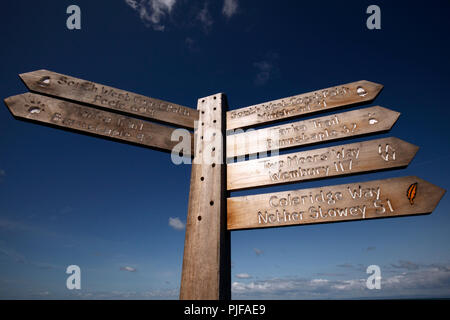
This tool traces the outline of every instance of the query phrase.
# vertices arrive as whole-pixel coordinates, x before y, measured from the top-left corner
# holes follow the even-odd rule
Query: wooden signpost
[[[13,115],[17,118],[39,122],[48,125],[76,131],[144,146],[164,150],[170,152],[179,141],[171,141],[171,136],[174,129],[169,127],[114,113],[104,111],[74,103],[49,97],[31,93],[27,93],[5,98],[5,103]]]
[[[398,119],[400,113],[378,106],[355,110],[328,116],[295,122],[288,124],[251,131],[229,135],[227,138],[227,157],[235,157],[264,152],[314,144],[375,133],[389,131]]]
[[[160,121],[182,127],[194,129],[194,123],[198,118],[198,114],[197,110],[186,107],[176,104],[118,89],[46,70],[40,70],[21,74],[19,76],[30,91],[80,102],[106,109],[117,111],[142,117],[147,119]]]
[[[228,212],[227,224],[229,230],[309,224],[392,217],[431,213],[437,205],[444,194],[445,190],[417,177],[403,177],[390,179],[323,187],[249,196],[229,198],[227,202]]]
[[[383,86],[379,84],[363,80],[351,83],[285,98],[250,106],[227,112],[227,130],[250,127],[260,124],[265,124],[280,120],[331,110],[336,108],[370,102],[381,92]]]
[[[352,174],[407,166],[416,154],[418,147],[396,138],[381,139],[312,150],[303,152],[293,153],[276,157],[270,157],[227,164],[227,189],[231,191],[253,187],[282,184],[328,177],[348,175]]]
[[[361,81],[259,104],[227,112],[227,102],[225,94],[217,94],[198,99],[197,110],[46,70],[40,70],[19,75],[31,92],[10,97],[4,101],[15,118],[171,152],[180,141],[172,141],[172,134],[177,127],[194,129],[190,153],[193,157],[180,294],[180,299],[231,299],[230,231],[234,230],[371,219],[431,213],[446,191],[417,177],[406,177],[322,187],[240,197],[227,197],[229,191],[289,183],[405,167],[412,161],[419,147],[393,137],[273,156],[278,150],[344,139],[381,132],[389,131],[399,117],[400,113],[378,106],[360,109],[244,132],[242,128],[252,127],[372,101],[382,89],[382,85],[367,81]],[[257,154],[261,157],[251,160],[226,164],[227,159]],[[157,124],[150,121],[162,122],[171,126]],[[271,157],[263,157],[271,150]]]
[[[191,185],[189,197],[185,244],[180,292],[180,299],[192,300],[231,299],[231,266],[230,235],[227,229],[226,220],[225,155],[223,151],[225,132],[223,124],[225,120],[223,116],[226,109],[226,98],[224,94],[217,94],[197,100],[200,113],[199,121],[200,125],[196,133],[196,144],[194,161],[191,172]]]

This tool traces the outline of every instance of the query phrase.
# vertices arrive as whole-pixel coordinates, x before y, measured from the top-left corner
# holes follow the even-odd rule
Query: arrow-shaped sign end
[[[17,104],[16,104],[17,102],[23,94],[21,94],[17,95],[8,97],[3,100],[6,106],[11,113],[14,117],[17,115],[17,107],[16,109]]]
[[[375,99],[381,92],[384,87],[382,84],[377,83],[365,80],[361,80],[357,82],[356,90],[356,94],[364,98],[365,101],[371,101]]]
[[[45,69],[39,69],[41,70],[37,70],[29,72],[19,74],[19,77],[27,88],[31,91],[40,91],[35,88],[40,87],[42,91],[43,88],[44,89],[50,85],[50,76],[51,72]]]
[[[401,114],[400,112],[394,111],[390,109],[378,105],[373,107],[373,109],[378,111],[379,112],[377,113],[382,115],[381,120],[385,122],[386,126],[386,130],[389,131],[394,126]]]

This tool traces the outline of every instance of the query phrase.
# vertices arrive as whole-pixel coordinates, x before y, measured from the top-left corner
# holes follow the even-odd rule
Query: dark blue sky
[[[392,132],[377,137],[394,136],[421,147],[408,169],[233,193],[232,196],[413,175],[418,176],[448,190],[450,186],[449,178],[450,142],[448,97],[450,86],[449,1],[308,1],[236,1],[238,10],[223,10],[224,1],[159,0],[160,7],[148,6],[152,1],[16,1],[3,2],[0,17],[1,53],[0,96],[4,98],[27,91],[17,74],[43,68],[195,108],[198,98],[219,92],[226,92],[231,109],[364,79],[383,84],[385,88],[372,105],[380,105],[402,113]],[[0,298],[178,298],[185,231],[169,226],[169,217],[186,221],[190,173],[190,165],[172,165],[169,154],[18,121],[3,106],[0,116]],[[275,298],[450,297],[450,204],[446,195],[432,215],[320,225],[232,232],[233,298]],[[365,289],[366,268],[372,264],[380,265],[382,273],[382,290]],[[82,271],[82,290],[66,290],[66,266],[78,264]],[[81,7],[81,30],[68,30],[66,9],[71,3]],[[375,3],[381,8],[381,30],[368,30],[366,8]]]

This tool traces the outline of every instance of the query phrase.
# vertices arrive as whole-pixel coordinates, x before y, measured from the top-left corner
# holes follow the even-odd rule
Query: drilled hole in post
[[[202,122],[202,126],[204,126],[204,122]]]
[[[213,146],[212,151],[215,151],[215,147],[214,148]]]
[[[214,96],[214,99],[216,99],[216,96]]]
[[[203,140],[203,136],[201,136],[201,140]]]
[[[200,216],[198,216],[197,220],[198,218],[198,221],[201,221],[202,217]]]
[[[213,206],[214,205],[214,201],[210,201],[210,206]]]
[[[204,181],[204,177],[201,177],[200,180],[203,181]]]
[[[213,169],[214,168],[216,164],[214,162],[212,165]]]
[[[214,107],[213,110],[216,110],[216,107]]]
[[[204,112],[206,111],[201,111],[202,114],[206,113]]]
[[[214,120],[213,119],[213,123],[216,123],[218,121]]]
[[[204,103],[206,101],[204,99],[200,102]]]

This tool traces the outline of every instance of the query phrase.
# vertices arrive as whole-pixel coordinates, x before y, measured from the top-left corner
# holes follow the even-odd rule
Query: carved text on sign
[[[228,198],[227,203],[228,218],[227,222],[229,230],[309,224],[392,217],[407,215],[431,213],[445,192],[445,190],[417,177],[411,176],[407,177],[338,185],[265,194],[261,194]]]

